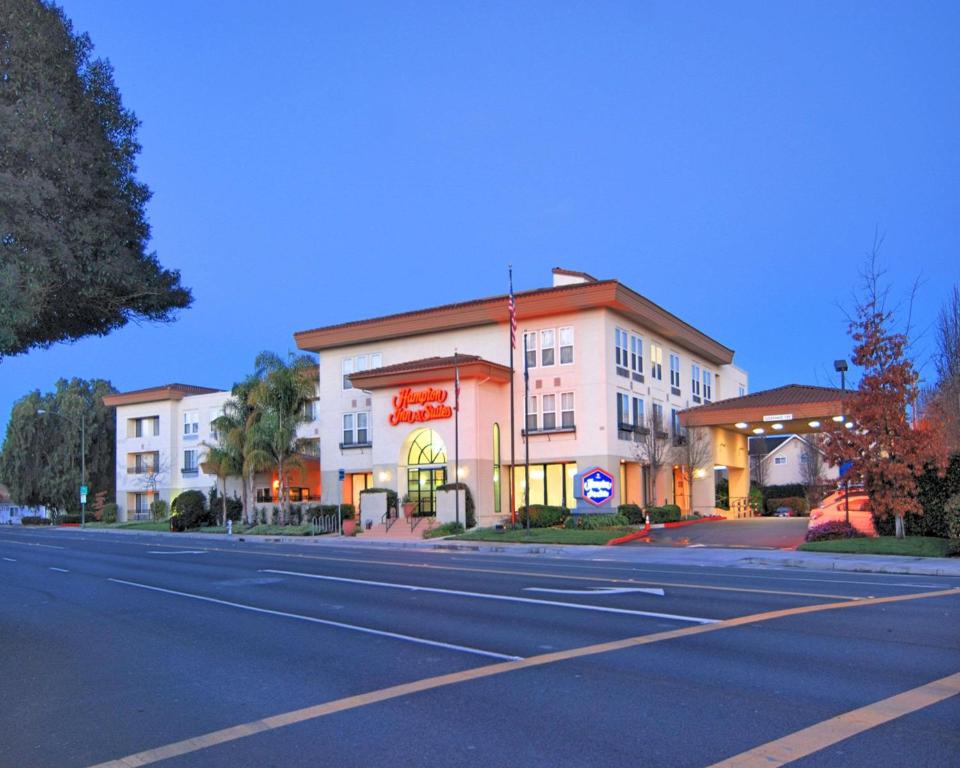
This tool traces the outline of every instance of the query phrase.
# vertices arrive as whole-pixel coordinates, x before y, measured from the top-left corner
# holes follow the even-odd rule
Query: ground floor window
[[[347,478],[350,488],[348,493],[344,493],[345,498],[349,499],[355,510],[360,510],[360,494],[363,490],[373,487],[373,472],[366,472],[364,473],[350,473]]]
[[[270,487],[260,487],[256,489],[256,503],[270,503],[273,499],[272,491]]]
[[[574,476],[578,470],[575,461],[544,464],[530,464],[529,503],[571,508],[576,506],[576,500],[574,496]],[[526,504],[526,466],[517,466],[514,470],[515,505],[518,509]]]
[[[498,423],[493,423],[493,482],[494,504],[494,514],[501,514],[501,471],[500,458],[501,454],[500,447],[500,429]]]
[[[446,467],[409,467],[407,479],[407,494],[409,501],[415,504],[414,514],[418,516],[434,516],[436,512],[436,492],[438,488],[446,483]]]

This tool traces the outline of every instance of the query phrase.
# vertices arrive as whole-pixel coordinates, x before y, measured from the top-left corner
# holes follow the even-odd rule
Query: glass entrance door
[[[408,467],[407,487],[410,501],[417,504],[413,514],[420,516],[436,516],[436,492],[438,488],[446,483],[446,467]]]

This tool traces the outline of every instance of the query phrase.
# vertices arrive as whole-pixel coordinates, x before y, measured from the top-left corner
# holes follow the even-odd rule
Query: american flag
[[[513,292],[512,279],[512,268],[510,271],[510,287],[508,307],[509,308],[510,328],[511,348],[516,349],[517,345],[516,341],[517,331],[516,306]]]

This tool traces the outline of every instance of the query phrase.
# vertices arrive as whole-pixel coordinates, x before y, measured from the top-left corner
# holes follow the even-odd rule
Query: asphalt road
[[[676,528],[653,529],[647,537],[630,542],[625,546],[692,546],[731,547],[761,549],[793,549],[804,541],[810,519],[803,517],[791,518],[759,517],[753,518],[699,523]]]
[[[877,767],[911,765],[957,767],[960,752],[960,580],[941,577],[646,565],[633,562],[318,546],[304,547],[98,533],[0,529],[0,765],[13,767],[120,765],[203,766],[654,766],[769,765]]]

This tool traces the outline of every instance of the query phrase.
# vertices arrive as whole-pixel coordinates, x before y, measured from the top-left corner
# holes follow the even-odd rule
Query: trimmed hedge
[[[517,523],[522,527],[526,527],[529,508],[530,528],[541,528],[552,527],[563,523],[568,514],[568,510],[564,507],[543,505],[530,505],[530,507],[520,507],[517,512]]]
[[[21,525],[51,525],[52,523],[51,519],[38,516],[25,516],[21,518]]]
[[[806,542],[810,542],[864,537],[864,534],[849,523],[842,520],[833,520],[815,526],[809,529],[805,537]]]
[[[337,515],[339,510],[341,516],[341,520],[347,520],[354,519],[355,515],[355,510],[353,504],[343,504],[339,505],[333,504],[323,504],[321,505],[313,505],[307,508],[304,513],[305,519],[310,520],[320,516]]]
[[[769,485],[763,488],[763,494],[767,499],[778,498],[806,497],[806,486],[799,483],[793,484]]]
[[[465,490],[465,513],[466,529],[476,527],[476,521],[475,506],[470,489],[465,483],[459,482],[451,482],[441,486],[436,490],[446,491]]]
[[[950,497],[945,504],[945,515],[947,519],[947,530],[949,542],[949,553],[953,555],[960,555],[960,492]]]
[[[399,510],[399,494],[394,490],[389,488],[371,487],[360,491],[359,495],[361,498],[364,494],[377,492],[379,493],[387,493],[387,510],[393,509],[395,510]],[[362,505],[362,497],[361,499],[361,507]],[[350,505],[352,510],[354,508]]]
[[[681,511],[679,506],[671,504],[668,504],[656,507],[648,507],[645,514],[649,515],[651,524],[655,524],[673,522],[679,522],[681,519]]]
[[[618,514],[582,514],[578,515],[572,515],[567,518],[564,523],[564,527],[568,529],[591,530],[603,529],[615,527],[625,527],[629,525],[629,519],[625,516]]]
[[[151,502],[149,507],[151,518],[155,521],[159,521],[165,519],[168,515],[169,510],[167,503],[164,499],[158,498]]]
[[[59,516],[57,520],[58,524],[80,524],[82,520],[81,514],[64,514]]]
[[[101,513],[101,522],[108,523],[116,523],[118,518],[118,505],[112,502],[104,504]]]
[[[639,505],[633,504],[620,504],[617,509],[617,514],[626,518],[631,525],[641,525],[645,524],[645,515],[643,510]]]

